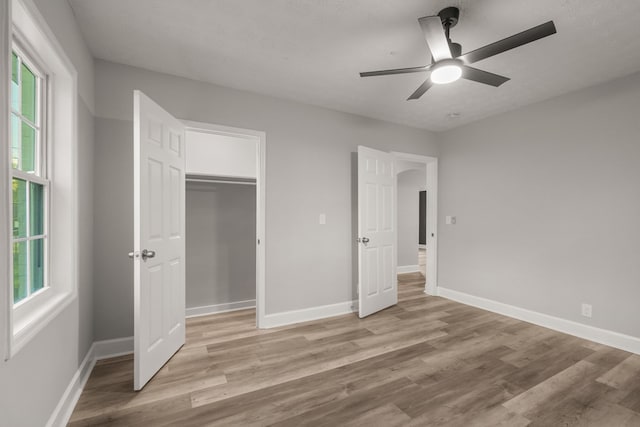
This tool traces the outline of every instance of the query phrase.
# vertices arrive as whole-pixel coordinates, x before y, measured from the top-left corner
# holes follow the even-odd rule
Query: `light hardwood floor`
[[[132,356],[101,361],[96,365],[74,411],[70,425],[185,426],[222,425],[244,426],[259,425],[299,426],[305,425],[422,426],[640,426],[640,356],[618,350],[423,293],[424,279],[420,273],[401,275],[399,304],[365,319],[349,315],[268,330],[255,330],[253,309],[192,319],[187,321],[187,343],[141,392],[132,391]]]

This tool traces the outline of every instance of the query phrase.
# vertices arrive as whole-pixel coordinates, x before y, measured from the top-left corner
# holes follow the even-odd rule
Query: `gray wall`
[[[398,223],[398,258],[397,263],[398,267],[405,266],[414,266],[418,265],[419,231],[419,191],[424,189],[426,181],[426,169],[420,170],[409,170],[399,173],[397,177],[397,203],[398,209],[397,213]]]
[[[43,426],[47,421],[93,342],[92,287],[93,175],[93,61],[81,37],[69,6],[65,0],[35,0],[38,7],[77,69],[79,81],[78,117],[79,171],[79,271],[78,298],[51,322],[8,362],[0,361],[0,424],[8,426]]]
[[[447,132],[440,147],[440,186],[439,285],[489,299],[634,336],[640,337],[640,219],[640,119],[640,73],[625,78],[570,94]],[[579,316],[582,302],[593,304],[593,319]],[[444,215],[457,215],[457,225],[444,225]]]
[[[133,335],[133,316],[132,267],[126,255],[132,246],[132,192],[130,183],[132,174],[132,90],[140,89],[178,118],[266,131],[266,311],[274,313],[353,300],[352,250],[355,234],[352,222],[352,210],[355,205],[353,186],[355,169],[352,155],[359,143],[375,148],[436,156],[437,152],[434,135],[426,131],[251,93],[102,61],[96,61],[96,163],[96,192],[110,199],[96,203],[96,299],[101,307],[96,306],[96,328],[97,340]],[[317,223],[320,212],[327,214],[327,224],[322,226]],[[97,208],[104,203],[106,209]]]
[[[132,186],[133,160],[132,142],[133,138],[133,127],[130,121],[103,119],[96,117],[95,126],[95,154],[94,187],[95,193],[94,206],[94,331],[96,340],[126,337],[133,336],[133,265],[127,255],[133,248],[133,190]]]
[[[256,229],[256,185],[221,184],[188,182],[186,194],[186,307],[190,308],[256,299]]]

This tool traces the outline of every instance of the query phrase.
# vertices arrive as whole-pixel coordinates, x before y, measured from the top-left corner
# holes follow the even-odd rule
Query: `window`
[[[11,138],[10,143],[12,178],[11,186],[12,202],[12,269],[13,303],[18,304],[37,294],[47,286],[46,263],[48,244],[46,233],[48,226],[46,204],[49,182],[46,178],[46,142],[43,125],[46,114],[44,98],[45,78],[30,59],[15,45],[12,52],[11,95]]]
[[[8,122],[8,142],[0,154],[0,203],[6,204],[0,210],[2,246],[0,250],[4,267],[0,269],[0,293],[10,297],[1,299],[0,313],[8,311],[8,328],[0,332],[0,336],[9,335],[7,357],[12,357],[43,329],[76,298],[78,275],[77,112],[77,74],[71,62],[31,0],[11,0],[11,39],[1,47],[10,65],[2,75],[10,91],[2,99],[4,113],[2,123]]]

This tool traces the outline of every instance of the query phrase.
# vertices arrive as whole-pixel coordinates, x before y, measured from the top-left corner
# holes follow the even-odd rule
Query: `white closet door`
[[[134,91],[134,251],[131,255],[134,259],[134,390],[140,390],[185,342],[185,158],[184,127],[181,123],[140,91]]]

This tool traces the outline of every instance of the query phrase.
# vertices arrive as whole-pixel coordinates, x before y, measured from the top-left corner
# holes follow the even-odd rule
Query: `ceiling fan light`
[[[451,83],[457,80],[461,77],[462,73],[462,69],[458,61],[454,60],[444,60],[437,64],[434,68],[431,73],[430,77],[431,81],[435,84],[446,84]]]

